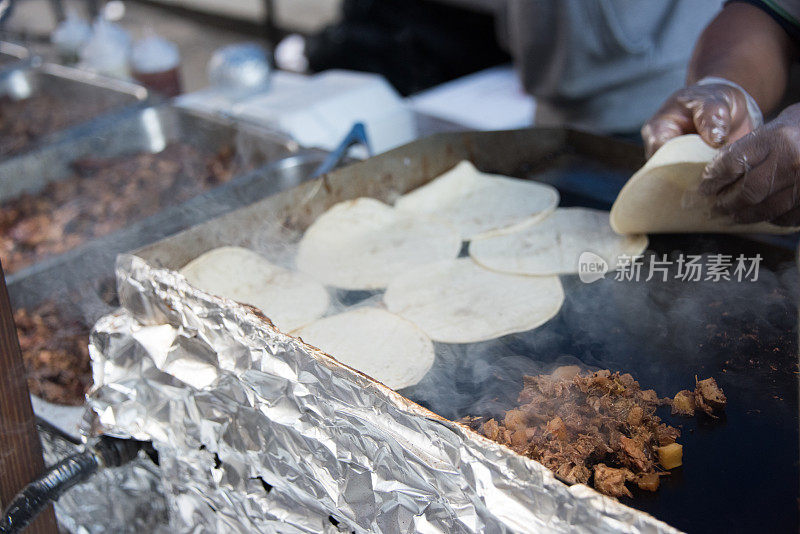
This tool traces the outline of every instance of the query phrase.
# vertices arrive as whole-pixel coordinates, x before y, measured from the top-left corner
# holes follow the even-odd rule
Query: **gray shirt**
[[[687,66],[695,43],[701,32],[721,8],[721,0],[507,0],[496,3],[500,39],[513,55],[525,89],[537,99],[536,125],[565,125],[601,132],[635,132],[652,115],[670,94],[684,85]]]

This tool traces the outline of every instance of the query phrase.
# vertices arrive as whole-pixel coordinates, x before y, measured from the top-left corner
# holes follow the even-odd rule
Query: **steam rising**
[[[725,384],[725,372],[748,359],[747,348],[760,352],[777,350],[778,346],[787,353],[788,362],[779,372],[784,379],[796,370],[796,313],[800,284],[794,264],[786,261],[761,262],[757,281],[678,281],[676,262],[682,251],[673,249],[669,257],[673,261],[666,283],[656,278],[645,282],[652,256],[645,261],[639,282],[616,281],[612,271],[603,280],[590,284],[581,283],[575,275],[562,277],[567,300],[558,316],[538,329],[481,343],[457,345],[437,343],[435,365],[421,383],[403,390],[402,394],[447,418],[455,419],[468,415],[498,416],[515,403],[524,375],[545,374],[562,365],[577,365],[587,372],[605,368],[631,373],[644,389],[653,388],[662,396],[672,396],[679,390],[693,387],[695,375],[722,377]],[[272,262],[291,270],[301,230],[265,225],[248,238],[248,245]],[[361,306],[382,306],[382,291],[348,291],[329,288],[332,302],[326,316]],[[703,237],[685,237],[692,254],[700,254],[696,249],[715,250]],[[750,377],[766,371],[757,368],[746,370]],[[702,254],[701,265],[710,262],[710,254]],[[665,247],[655,238],[655,247]]]
[[[672,280],[677,273],[673,264],[667,281],[616,282],[613,272],[594,284],[583,284],[575,277],[562,277],[566,299],[560,314],[541,328],[485,342],[464,345],[436,344],[437,358],[431,371],[418,385],[404,389],[401,393],[447,418],[456,419],[468,414],[497,416],[514,404],[524,376],[548,373],[560,365],[577,365],[588,371],[606,368],[631,373],[643,386],[666,396],[692,385],[695,374],[720,376],[724,369],[746,368],[744,352],[763,353],[781,344],[796,365],[796,305],[799,288],[796,268],[785,260],[762,263],[757,282],[683,282]],[[87,257],[62,264],[57,271],[63,280],[90,281],[58,288],[65,301],[90,324],[115,306],[111,267],[117,251],[129,250],[203,221],[254,200],[247,188],[214,203],[193,200],[171,210],[171,217],[141,225],[114,248],[99,243]],[[280,267],[295,269],[294,260],[303,228],[292,221],[274,222],[277,218],[268,213],[264,221],[252,221],[245,226],[215,225],[214,235],[203,236],[203,243],[187,261],[216,246],[237,245],[250,248]],[[382,291],[347,291],[328,288],[332,300],[327,316],[357,307],[370,306],[382,307]],[[16,291],[15,300],[24,300],[24,306],[55,295],[54,284],[21,286],[25,291]],[[250,137],[238,136],[237,159],[250,162],[275,155],[263,153]],[[684,236],[682,241],[692,254],[717,249],[718,242]],[[668,241],[654,240],[653,249],[670,252],[674,261],[679,253]],[[311,206],[318,189],[309,189],[304,200]],[[756,366],[745,370],[750,376],[768,372]],[[731,240],[732,244],[752,247],[751,242]],[[755,338],[727,339],[748,334],[755,331]],[[778,378],[784,381],[791,371],[781,370]],[[294,207],[299,213],[307,207],[302,203]]]

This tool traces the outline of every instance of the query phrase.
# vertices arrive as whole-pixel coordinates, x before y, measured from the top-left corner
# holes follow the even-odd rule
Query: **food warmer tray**
[[[327,152],[316,150],[307,150],[285,157],[202,194],[181,205],[169,208],[158,214],[117,232],[100,238],[59,256],[8,277],[8,289],[13,306],[33,309],[47,301],[55,301],[62,316],[68,319],[76,319],[87,324],[87,343],[89,326],[117,306],[114,282],[114,262],[118,253],[128,251],[163,238],[200,222],[297,185],[309,179],[326,158]],[[83,407],[59,406],[32,396],[35,412],[44,422],[57,428],[74,440],[79,438],[78,427],[83,411]]]
[[[35,56],[31,55],[30,51],[24,46],[14,43],[6,41],[0,41],[0,79],[4,76],[15,69],[24,68],[32,65],[39,59]]]
[[[44,136],[31,142],[17,152],[0,157],[6,159],[32,151],[39,147],[65,139],[75,137],[115,123],[120,113],[145,105],[151,98],[147,89],[135,83],[107,77],[87,71],[50,63],[36,65],[34,61],[28,62],[24,61],[0,74],[0,96],[20,100],[39,94],[50,95],[65,106],[73,105],[85,102],[107,101],[110,105],[106,111],[84,121]]]
[[[72,177],[71,163],[84,157],[99,159],[142,152],[160,152],[172,141],[179,141],[209,152],[216,152],[227,145],[235,146],[243,164],[240,176],[299,151],[298,145],[288,138],[257,127],[242,126],[230,121],[165,105],[144,108],[115,119],[112,123],[86,134],[65,139],[0,163],[0,203],[15,198],[24,193],[39,191],[49,183]],[[58,259],[58,255],[42,260],[7,277],[10,283],[16,278],[25,276],[24,271],[44,269]],[[175,231],[186,227],[179,224],[187,219],[180,219],[168,227]],[[204,214],[199,214],[195,221],[203,220]],[[159,234],[160,238],[170,234]],[[237,176],[230,181],[238,181]]]

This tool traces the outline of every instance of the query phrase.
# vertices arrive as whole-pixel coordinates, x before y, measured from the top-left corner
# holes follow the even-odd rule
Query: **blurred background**
[[[284,50],[281,66],[300,71],[319,71],[331,68],[349,68],[381,73],[404,95],[510,59],[496,43],[490,9],[465,7],[444,3],[415,0],[175,0],[111,1],[106,3],[96,0],[16,0],[3,26],[8,38],[23,41],[37,53],[47,56],[52,51],[51,36],[61,22],[73,16],[89,22],[101,14],[127,31],[134,39],[153,32],[174,42],[180,51],[183,88],[188,92],[207,86],[206,68],[213,51],[222,46],[247,39],[256,41],[273,51],[289,34],[295,36]],[[304,44],[309,57],[306,65],[301,58]]]

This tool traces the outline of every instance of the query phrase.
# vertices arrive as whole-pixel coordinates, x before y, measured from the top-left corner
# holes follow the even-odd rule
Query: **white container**
[[[254,92],[250,89],[244,89],[212,86],[197,91],[181,95],[174,100],[175,105],[185,108],[202,112],[229,116],[233,114],[237,105],[255,96],[268,94],[265,90]],[[290,93],[300,89],[308,83],[308,76],[294,73],[276,71],[271,75],[269,91],[281,94]]]
[[[245,120],[262,124],[290,135],[302,145],[330,150],[336,147],[356,122],[364,122],[373,149],[377,154],[409,142],[417,136],[414,117],[400,96],[381,75],[338,70],[331,70],[310,77],[305,85],[285,91],[274,90],[256,95],[240,102],[233,107],[234,116]]]

